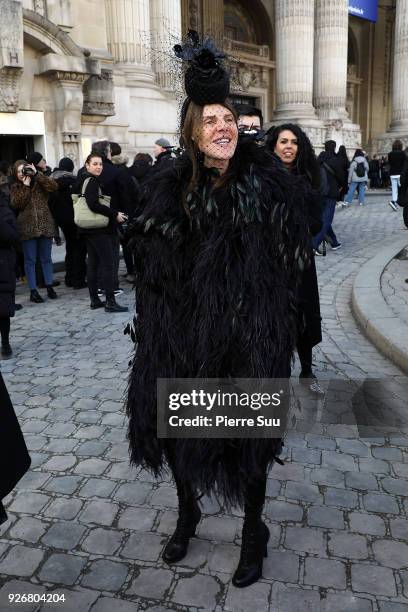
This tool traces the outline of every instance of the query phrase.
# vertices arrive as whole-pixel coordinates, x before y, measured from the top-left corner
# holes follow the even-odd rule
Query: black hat
[[[223,53],[217,49],[214,43],[210,38],[206,38],[203,43],[199,43],[199,37],[197,31],[189,30],[187,41],[183,45],[175,45],[174,50],[177,57],[188,62],[188,67],[185,73],[185,86],[186,92],[190,100],[199,105],[203,106],[207,104],[224,103],[229,94],[230,88],[230,80],[229,75],[223,66],[221,61],[226,57]]]
[[[59,162],[59,164],[58,169],[62,171],[71,172],[73,172],[74,168],[74,164],[72,160],[67,157],[63,157]]]
[[[41,153],[37,152],[34,152],[27,155],[26,160],[29,164],[32,164],[36,166],[40,163],[43,158],[43,156]]]

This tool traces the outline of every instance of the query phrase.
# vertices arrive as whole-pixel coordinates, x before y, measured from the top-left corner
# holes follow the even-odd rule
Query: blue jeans
[[[48,286],[52,285],[53,279],[53,265],[51,256],[52,244],[52,238],[41,237],[22,241],[22,244],[24,256],[24,265],[29,287],[32,290],[37,288],[35,266],[36,266],[37,252],[38,252],[43,272],[45,284]]]
[[[365,182],[358,182],[354,181],[350,183],[348,192],[344,201],[350,204],[351,204],[356,189],[358,189],[359,202],[364,204],[365,198]]]
[[[393,202],[397,202],[398,198],[398,188],[400,185],[400,176],[390,176],[391,180],[392,194],[392,200]]]
[[[312,241],[314,249],[317,249],[325,237],[326,236],[328,237],[332,246],[336,246],[339,244],[336,236],[332,228],[332,222],[333,222],[336,205],[336,198],[323,197],[323,210],[322,227],[319,233],[315,236],[314,236]]]

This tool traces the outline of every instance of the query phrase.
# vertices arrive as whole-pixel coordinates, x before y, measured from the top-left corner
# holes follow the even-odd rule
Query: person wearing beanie
[[[237,379],[252,379],[259,391],[258,379],[280,379],[278,389],[287,389],[297,337],[296,294],[302,270],[310,264],[311,250],[306,216],[294,180],[266,150],[251,139],[238,140],[237,114],[227,99],[229,92],[229,76],[222,62],[223,56],[208,38],[202,44],[196,32],[190,31],[187,43],[175,47],[176,56],[188,65],[185,75],[186,98],[181,111],[181,144],[185,152],[145,188],[140,215],[134,224],[132,242],[138,267],[135,290],[137,316],[127,330],[135,343],[135,354],[131,364],[126,408],[129,419],[128,436],[132,463],[150,470],[157,477],[170,468],[177,489],[178,517],[176,528],[163,550],[162,557],[167,564],[177,564],[187,555],[190,541],[202,516],[198,501],[202,494],[216,494],[227,509],[239,504],[244,511],[240,559],[231,581],[236,588],[247,587],[260,579],[270,531],[262,518],[268,470],[280,458],[283,432],[261,430],[251,437],[248,430],[227,434],[225,429],[215,434],[214,427],[196,427],[180,435],[169,428],[167,405],[158,410],[157,379],[194,379],[183,390],[203,389],[203,379],[228,380],[230,391]],[[192,404],[191,417],[214,414]],[[170,414],[184,416],[186,412],[181,403],[181,409]],[[165,431],[156,432],[163,416]]]
[[[74,163],[70,158],[64,157],[59,162],[58,169],[53,172],[51,176],[56,182],[58,186],[58,190],[50,194],[49,203],[49,207],[57,225],[62,231],[64,235],[66,244],[65,267],[65,286],[80,289],[87,287],[86,280],[86,246],[84,237],[79,234],[77,227],[74,222],[74,212],[72,198],[73,188],[76,183],[77,179],[73,172],[74,170]]]
[[[38,152],[34,152],[27,155],[26,160],[28,164],[32,164],[36,167],[37,171],[49,177],[52,171],[51,168],[47,165],[46,161],[41,153]]]
[[[172,146],[168,140],[164,138],[160,138],[155,141],[154,150],[155,163],[149,176],[154,176],[161,172],[167,168],[173,166],[174,161],[175,159],[172,154]]]

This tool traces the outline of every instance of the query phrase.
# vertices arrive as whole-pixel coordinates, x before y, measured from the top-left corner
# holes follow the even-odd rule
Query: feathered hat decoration
[[[201,106],[206,104],[223,103],[229,95],[230,85],[229,75],[223,65],[222,61],[226,56],[217,48],[212,39],[206,37],[201,44],[197,32],[193,30],[189,30],[186,42],[182,45],[174,45],[174,51],[176,56],[188,63],[188,67],[185,73],[185,87],[187,95],[192,101]]]

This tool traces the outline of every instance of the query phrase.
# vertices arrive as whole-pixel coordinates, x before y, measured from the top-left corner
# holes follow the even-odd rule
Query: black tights
[[[10,317],[1,317],[0,322],[1,344],[4,346],[9,344],[10,324]]]

